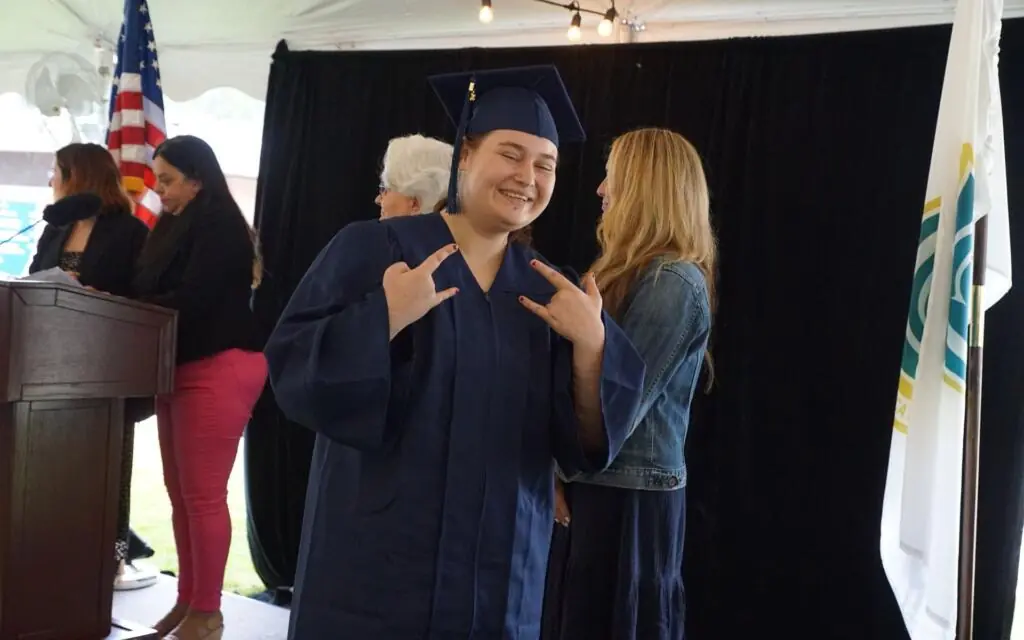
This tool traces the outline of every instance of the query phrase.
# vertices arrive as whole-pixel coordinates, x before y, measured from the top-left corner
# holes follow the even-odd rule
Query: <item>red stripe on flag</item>
[[[144,101],[142,93],[136,92],[123,91],[118,93],[116,99],[115,103],[117,111],[126,110],[135,110],[142,111],[144,108]]]
[[[127,176],[136,177],[141,179],[145,179],[145,174],[147,166],[143,164],[129,161],[122,160],[120,167],[122,176]]]
[[[158,220],[158,216],[154,215],[150,210],[139,202],[136,202],[135,211],[134,213],[136,217],[142,221],[151,229],[155,226],[156,221]]]
[[[166,137],[166,133],[147,120],[146,123],[146,140],[149,145],[155,148],[165,141]]]
[[[144,127],[133,126],[127,127],[123,126],[120,130],[120,140],[121,146],[130,145],[145,146],[147,142],[146,136],[147,132]]]

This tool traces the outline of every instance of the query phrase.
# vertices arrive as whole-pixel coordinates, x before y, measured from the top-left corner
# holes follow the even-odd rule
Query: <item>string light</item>
[[[581,40],[581,23],[582,19],[580,13],[577,11],[573,16],[567,34],[569,40],[575,42]]]
[[[611,7],[605,11],[600,11],[581,7],[578,0],[573,0],[567,4],[553,0],[533,0],[533,1],[565,9],[571,12],[572,16],[567,36],[570,41],[577,42],[582,39],[582,13],[600,16],[602,18],[597,28],[599,36],[607,38],[614,33],[616,23],[619,19],[619,15],[615,7],[615,1],[611,0]],[[485,24],[492,22],[493,16],[492,0],[481,0],[481,8],[479,14],[480,21]]]
[[[617,18],[617,12],[613,3],[613,5],[605,14],[598,27],[598,34],[603,37],[608,37],[612,35],[614,28],[614,24]]]

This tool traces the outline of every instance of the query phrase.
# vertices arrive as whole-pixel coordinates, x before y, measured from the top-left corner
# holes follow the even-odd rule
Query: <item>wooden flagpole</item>
[[[961,520],[958,575],[957,640],[973,640],[975,581],[975,567],[977,540],[977,511],[979,476],[980,438],[984,326],[985,310],[983,302],[987,256],[988,215],[984,215],[974,223],[973,274],[967,364],[965,430],[964,435],[964,455],[962,469]]]

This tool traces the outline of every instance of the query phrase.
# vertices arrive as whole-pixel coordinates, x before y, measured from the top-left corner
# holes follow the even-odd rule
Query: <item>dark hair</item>
[[[182,135],[167,139],[155,149],[153,157],[162,159],[182,173],[184,177],[200,184],[200,190],[196,198],[202,198],[207,202],[233,211],[246,223],[254,249],[253,278],[253,288],[259,286],[262,276],[262,262],[257,233],[248,223],[231,193],[226,177],[213,150],[208,143],[197,137],[189,135]]]
[[[55,170],[59,173],[65,188],[65,196],[77,195],[87,193],[95,194],[101,201],[100,213],[122,213],[131,215],[135,206],[123,187],[120,171],[111,153],[103,146],[92,143],[72,143],[61,148],[55,154]]]
[[[234,202],[225,175],[213,150],[208,143],[197,137],[188,135],[183,135],[167,139],[156,148],[153,155],[154,159],[160,158],[181,172],[186,178],[200,183],[202,191],[212,199]]]

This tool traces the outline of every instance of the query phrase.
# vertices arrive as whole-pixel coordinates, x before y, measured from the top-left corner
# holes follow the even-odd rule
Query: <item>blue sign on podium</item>
[[[0,247],[0,274],[14,278],[26,275],[38,241],[38,228],[43,225],[28,229],[39,217],[39,203],[31,201],[0,200],[0,242],[4,242]]]

